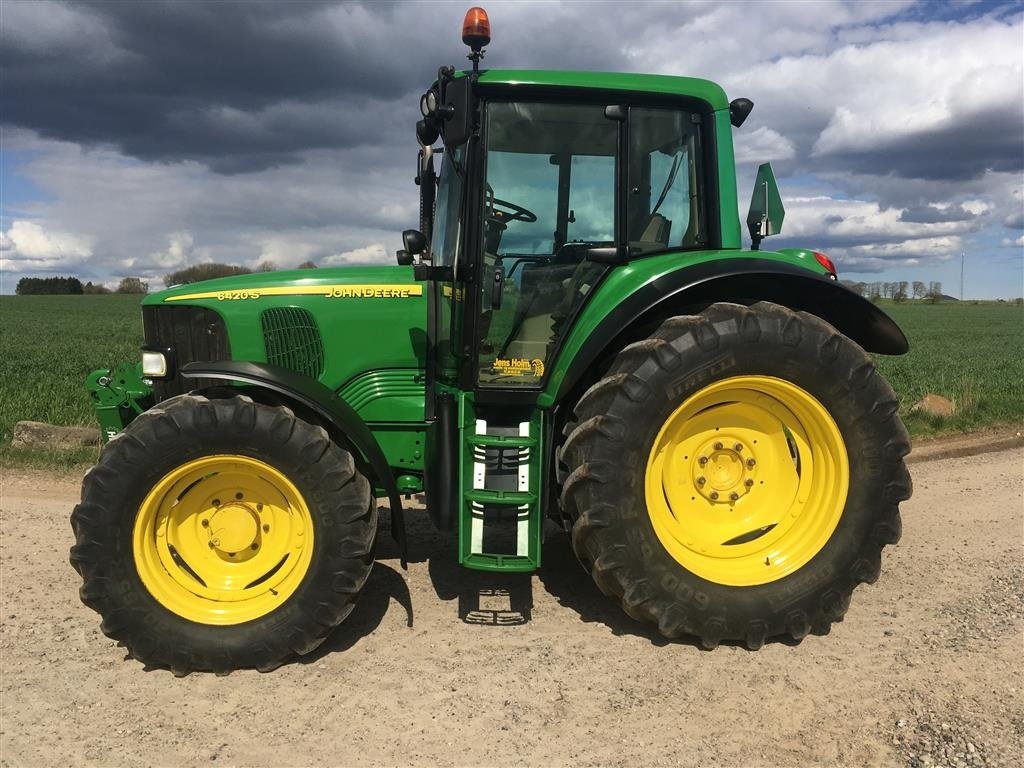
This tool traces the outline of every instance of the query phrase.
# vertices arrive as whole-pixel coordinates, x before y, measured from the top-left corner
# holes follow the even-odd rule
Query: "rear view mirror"
[[[424,252],[426,248],[426,238],[420,231],[412,229],[404,230],[402,236],[406,251],[412,255],[418,255]]]
[[[447,80],[443,87],[442,104],[438,111],[440,118],[440,131],[446,147],[453,148],[465,143],[470,137],[473,127],[471,106],[472,102],[472,83],[470,77],[463,76]]]
[[[752,250],[758,250],[761,240],[765,237],[781,233],[785,211],[770,162],[759,166],[751,201],[747,221],[752,243]]]

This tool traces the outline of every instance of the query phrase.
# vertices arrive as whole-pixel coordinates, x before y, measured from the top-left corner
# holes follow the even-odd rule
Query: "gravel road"
[[[0,503],[0,672],[0,764],[5,765],[565,765],[799,765],[1018,766],[1024,764],[1024,449],[913,465],[915,497],[905,505],[901,545],[886,550],[880,582],[856,591],[849,615],[826,636],[810,636],[799,644],[772,643],[755,654],[734,646],[705,652],[692,643],[667,643],[625,616],[599,593],[572,558],[564,535],[548,537],[541,574],[507,579],[458,569],[452,544],[435,535],[422,514],[412,514],[413,561],[404,573],[385,534],[366,593],[350,619],[312,656],[269,673],[237,672],[225,677],[197,674],[179,679],[162,670],[147,671],[98,631],[98,617],[77,600],[78,578],[66,561],[72,534],[67,519],[78,495],[78,479],[4,470]]]

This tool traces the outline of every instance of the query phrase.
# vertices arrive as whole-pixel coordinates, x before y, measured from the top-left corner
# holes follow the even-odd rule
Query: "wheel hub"
[[[235,502],[231,502],[218,508],[210,519],[208,528],[211,545],[221,552],[232,555],[252,547],[256,542],[260,526],[256,511],[248,504]]]
[[[754,485],[754,473],[757,461],[751,446],[744,439],[722,435],[701,445],[691,463],[691,472],[693,483],[699,494],[710,502],[729,504],[735,502],[747,494]]]

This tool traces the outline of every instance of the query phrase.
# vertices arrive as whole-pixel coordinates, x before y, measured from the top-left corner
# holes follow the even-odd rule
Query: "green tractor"
[[[494,572],[530,572],[540,567],[545,517],[564,527],[579,559],[601,591],[668,638],[695,637],[708,649],[725,640],[756,649],[772,637],[800,639],[842,619],[855,586],[879,577],[881,549],[900,537],[899,503],[912,493],[903,458],[910,448],[893,393],[867,353],[903,354],[909,345],[886,313],[838,283],[832,261],[811,249],[760,250],[761,238],[779,232],[784,212],[770,167],[760,168],[748,219],[753,250],[742,249],[731,135],[754,106],[708,81],[671,76],[479,69],[478,62],[491,35],[484,11],[472,8],[463,29],[473,67],[464,73],[444,66],[420,101],[417,173],[421,205],[419,230],[406,230],[397,265],[252,274],[171,288],[143,299],[143,362],[94,372],[88,382],[107,444],[83,483],[82,502],[74,509],[71,561],[83,579],[81,599],[102,615],[102,630],[142,662],[179,673],[272,667],[314,649],[351,611],[373,565],[380,496],[388,500],[391,531],[406,562],[403,499],[422,492],[435,527],[457,534],[460,565]]]

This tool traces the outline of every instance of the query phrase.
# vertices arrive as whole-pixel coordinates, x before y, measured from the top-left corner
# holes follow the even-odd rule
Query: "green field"
[[[15,421],[32,420],[63,425],[94,425],[95,421],[84,385],[85,376],[94,369],[139,359],[142,329],[139,295],[115,295],[75,296],[1,296],[0,302],[0,459],[24,459],[33,464],[62,464],[85,456],[59,457],[11,455],[10,442]]]
[[[933,305],[922,303],[883,303],[883,307],[903,329],[910,342],[911,352],[901,357],[877,356],[879,369],[892,385],[900,399],[903,417],[912,435],[969,429],[1000,423],[1018,423],[1024,420],[1024,307],[1006,302],[947,302]],[[959,409],[951,419],[931,419],[908,411],[927,392],[950,398]]]
[[[973,428],[998,423],[1019,423],[1024,417],[1024,308],[1006,303],[948,303],[932,305],[914,303],[888,304],[884,307],[906,331],[911,343],[911,353],[899,358],[878,357],[880,368],[896,389],[908,427],[914,435]],[[0,304],[0,460],[66,464],[72,457],[61,458],[15,455],[9,446],[15,421],[34,420],[66,425],[95,423],[82,382],[92,369],[138,359],[142,335],[139,296],[2,296]],[[950,420],[937,420],[908,413],[910,407],[928,391],[953,399],[960,411]]]

